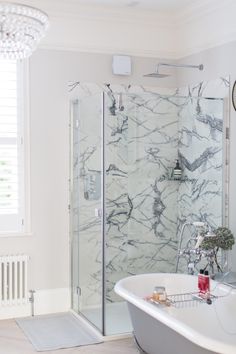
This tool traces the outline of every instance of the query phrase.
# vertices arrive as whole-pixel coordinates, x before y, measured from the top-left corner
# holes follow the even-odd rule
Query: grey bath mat
[[[74,316],[70,313],[62,313],[64,314],[49,315],[37,316],[28,318],[18,319],[16,321],[19,326],[33,345],[37,351],[47,351],[60,349],[92,344],[101,343],[101,339],[91,330],[85,325],[83,321]]]

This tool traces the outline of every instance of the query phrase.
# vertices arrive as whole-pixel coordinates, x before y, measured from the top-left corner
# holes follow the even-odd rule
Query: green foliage
[[[204,239],[201,246],[204,249],[208,250],[215,249],[217,253],[217,251],[221,248],[223,250],[231,250],[233,245],[234,245],[235,241],[234,237],[232,233],[228,228],[224,227],[220,227],[215,230],[215,233],[216,237],[209,237]]]

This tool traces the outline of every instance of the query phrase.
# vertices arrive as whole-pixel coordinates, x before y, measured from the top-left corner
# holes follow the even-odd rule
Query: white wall
[[[232,42],[227,44],[201,52],[196,54],[182,59],[178,62],[185,63],[193,62],[199,64],[204,64],[204,70],[200,72],[196,70],[178,69],[177,74],[178,86],[184,86],[192,83],[196,83],[202,80],[211,80],[220,77],[224,77],[230,75],[231,89],[236,78],[236,66],[235,62],[236,54],[236,42]],[[231,98],[231,93],[230,95],[230,181],[229,204],[229,226],[236,238],[236,222],[235,218],[236,202],[236,160],[234,156],[236,149],[236,141],[235,137],[236,127],[236,113],[232,105]],[[236,246],[232,253],[232,265],[234,270],[236,270]]]

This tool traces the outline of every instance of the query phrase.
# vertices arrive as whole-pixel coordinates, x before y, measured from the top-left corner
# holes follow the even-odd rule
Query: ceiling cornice
[[[169,16],[162,13],[158,13],[150,11],[142,11],[134,9],[128,8],[126,10],[118,8],[96,7],[95,8],[90,6],[81,5],[76,7],[77,11],[67,8],[67,10],[48,11],[49,16],[50,18],[71,19],[94,21],[124,23],[129,23],[131,24],[136,23],[142,25],[146,25],[162,27],[167,28],[173,28],[175,20],[174,21],[174,16]]]
[[[48,44],[41,44],[38,48],[45,50],[50,50],[67,51],[87,53],[106,54],[111,54],[109,55],[117,54],[134,56],[138,57],[155,58],[160,58],[174,60],[179,59],[179,53],[174,51],[149,50],[141,49],[139,50],[130,48],[105,46],[104,47],[98,46],[87,45],[83,46],[82,45],[78,46],[64,46],[59,43],[57,44],[55,43],[54,45]]]
[[[174,12],[168,11],[168,12],[151,9],[145,9],[137,7],[130,7],[95,5],[91,5],[70,0],[24,0],[24,4],[38,7],[48,13],[49,17],[68,18],[81,18],[90,20],[113,21],[123,21],[133,23],[133,22],[152,23],[159,26],[172,27],[178,24],[179,26],[184,21],[189,22],[194,19],[198,20],[203,16],[215,13],[227,8],[229,6],[233,6],[236,8],[236,0],[193,0],[192,4]],[[13,0],[17,3],[22,3],[22,0]]]
[[[189,6],[175,13],[175,25],[181,26],[185,25],[194,21],[201,21],[203,17],[205,17],[209,16],[214,18],[214,16],[218,14],[223,14],[229,7],[233,12],[233,9],[236,9],[236,1],[234,0],[201,0],[199,1],[193,1],[193,3]]]
[[[75,1],[62,0],[58,1],[52,0],[26,0],[23,2],[30,4],[34,4],[48,13],[50,17],[61,17],[83,19],[101,21],[116,21],[123,22],[121,21],[132,23],[137,22],[147,24],[153,24],[161,26],[173,28],[174,26],[193,21],[194,20],[200,20],[203,16],[214,15],[214,13],[221,12],[229,6],[233,6],[236,8],[236,0],[194,0],[191,5],[187,6],[180,10],[173,12],[168,12],[132,7],[109,6],[82,4]],[[21,0],[16,0],[17,2],[21,2]]]

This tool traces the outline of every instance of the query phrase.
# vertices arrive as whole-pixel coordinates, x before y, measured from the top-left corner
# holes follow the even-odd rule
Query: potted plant
[[[223,272],[223,271],[219,263],[218,256],[219,249],[220,250],[225,251],[232,250],[232,246],[234,245],[235,241],[234,237],[231,231],[226,227],[218,227],[214,232],[215,236],[211,237],[206,237],[203,241],[201,245],[201,248],[207,251],[209,251],[210,257],[208,257],[209,261],[205,268],[206,269],[209,265],[213,267],[213,262],[216,265],[218,272]]]

